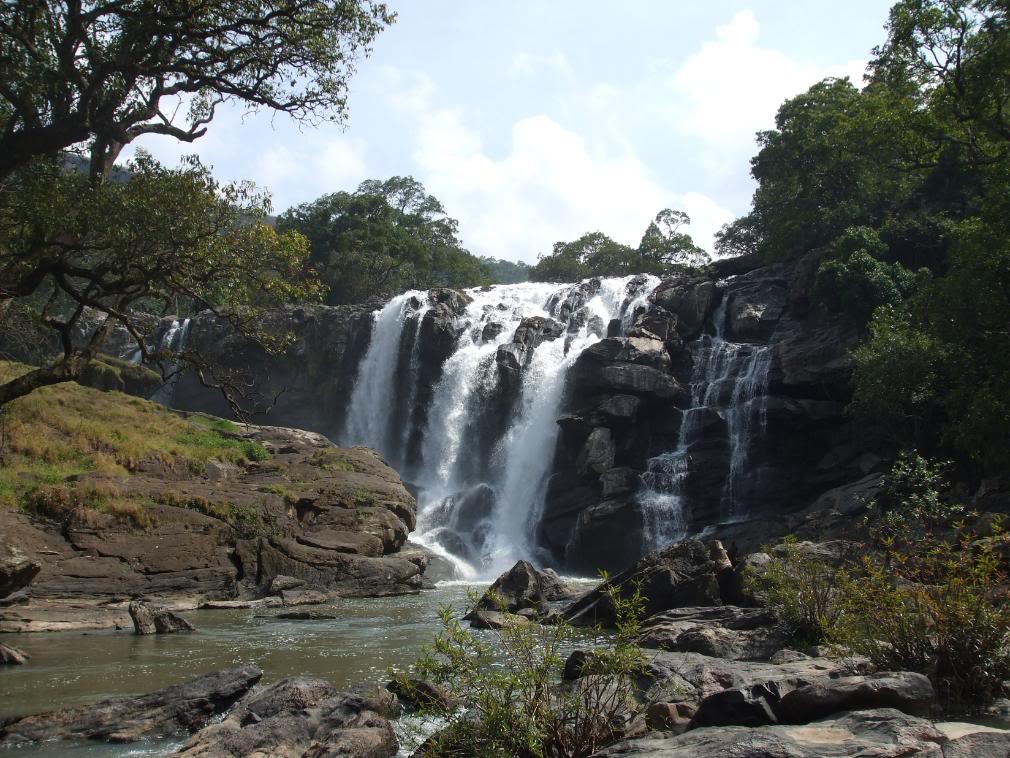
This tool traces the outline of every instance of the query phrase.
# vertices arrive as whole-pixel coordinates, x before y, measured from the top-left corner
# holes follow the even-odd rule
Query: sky
[[[772,127],[778,105],[826,76],[849,76],[858,84],[874,46],[883,42],[889,0],[775,0],[687,2],[683,0],[628,0],[625,4],[595,0],[387,0],[399,19],[376,39],[371,57],[359,63],[349,88],[349,117],[346,124],[306,128],[268,112],[250,114],[238,105],[221,110],[204,138],[191,145],[152,135],[135,142],[170,165],[184,154],[197,153],[222,181],[250,180],[271,191],[276,212],[338,190],[352,191],[364,179],[412,174],[459,220],[461,241],[475,254],[533,263],[557,241],[570,241],[589,231],[601,231],[626,244],[636,245],[650,220],[664,207],[686,211],[693,221],[687,230],[701,246],[711,251],[713,235],[725,223],[747,212],[754,186],[748,161],[756,151],[755,132]]]

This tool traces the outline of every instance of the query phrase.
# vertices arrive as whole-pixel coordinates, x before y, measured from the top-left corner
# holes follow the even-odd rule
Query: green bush
[[[946,711],[969,711],[1007,694],[1004,684],[1010,680],[1010,599],[1006,586],[1007,576],[1001,551],[1010,544],[1001,526],[996,524],[990,536],[980,540],[960,526],[954,539],[925,539],[912,550],[899,550],[892,546],[864,557],[859,575],[847,580],[841,591],[842,605],[841,622],[833,634],[834,640],[867,657],[881,670],[914,670],[929,676]]]
[[[844,577],[844,569],[839,560],[833,560],[808,549],[794,537],[787,537],[782,547],[769,563],[760,570],[748,569],[744,576],[744,587],[747,592],[761,601],[764,606],[772,610],[794,639],[801,643],[811,645],[827,642],[838,622],[841,610],[838,588]]]
[[[807,642],[829,642],[868,657],[879,670],[913,670],[929,677],[947,712],[969,712],[1007,693],[1004,684],[1010,680],[1010,592],[1007,585],[1007,556],[1010,552],[1010,538],[999,520],[993,521],[984,537],[973,534],[961,519],[967,510],[942,498],[944,465],[911,453],[899,457],[871,505],[868,532],[872,541],[859,560],[834,563],[802,549],[802,545],[791,539],[763,571],[748,574],[745,586],[777,614],[798,639]]]
[[[623,726],[640,714],[641,707],[635,698],[636,683],[644,673],[644,658],[634,642],[644,610],[644,599],[638,590],[629,598],[612,591],[610,597],[617,612],[617,634],[611,645],[591,652],[584,674],[569,682],[560,681],[567,651],[577,643],[574,629],[564,622],[546,627],[517,619],[494,632],[494,642],[487,642],[461,625],[448,607],[440,610],[442,629],[431,646],[416,663],[414,675],[445,690],[461,707],[449,709],[421,700],[420,715],[443,727],[423,744],[425,758],[458,755],[501,756],[505,758],[572,758],[588,756],[621,736]],[[409,688],[409,678],[399,677],[400,685]]]

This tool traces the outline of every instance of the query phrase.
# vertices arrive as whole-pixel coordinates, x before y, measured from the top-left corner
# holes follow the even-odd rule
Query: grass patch
[[[143,497],[123,496],[117,488],[89,483],[73,483],[69,484],[40,486],[26,492],[21,497],[21,509],[37,516],[64,523],[76,514],[87,521],[89,512],[103,512],[141,528],[148,528],[157,522],[148,509],[151,501]]]
[[[155,495],[156,502],[165,505],[193,510],[225,522],[237,530],[242,537],[249,538],[266,535],[268,531],[259,508],[251,504],[242,505],[227,501],[216,501],[197,496],[180,496],[170,490]]]
[[[40,389],[11,403],[0,412],[0,506],[34,508],[29,501],[40,488],[65,485],[68,491],[79,489],[67,480],[92,473],[110,478],[125,478],[145,460],[202,472],[207,461],[213,459],[239,464],[269,459],[269,451],[260,443],[236,437],[237,424],[201,415],[189,420],[155,403],[118,392],[102,392],[70,382]],[[22,364],[0,361],[0,381],[6,381],[30,369]],[[128,502],[143,506],[143,500],[111,500],[102,506],[129,512]],[[102,510],[86,503],[80,507]],[[80,493],[68,495],[71,499],[84,496]]]
[[[309,458],[308,462],[315,467],[332,472],[353,472],[357,470],[353,463],[345,458],[340,450],[332,448],[326,448],[316,452]]]

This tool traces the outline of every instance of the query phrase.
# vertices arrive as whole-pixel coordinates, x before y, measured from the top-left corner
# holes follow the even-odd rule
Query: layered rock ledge
[[[28,587],[0,602],[0,631],[37,631],[132,626],[127,609],[131,599],[144,598],[174,610],[275,596],[279,603],[321,602],[327,598],[415,593],[424,587],[425,553],[415,550],[400,552],[415,521],[416,502],[396,475],[375,452],[365,448],[340,449],[319,434],[283,428],[248,425],[232,433],[238,442],[256,442],[269,452],[269,458],[241,466],[211,461],[201,470],[142,462],[114,486],[124,496],[148,500],[140,519],[121,513],[81,508],[51,518],[0,508],[0,530],[5,543],[19,546],[19,577],[38,571]],[[97,486],[112,483],[95,473],[81,479]]]

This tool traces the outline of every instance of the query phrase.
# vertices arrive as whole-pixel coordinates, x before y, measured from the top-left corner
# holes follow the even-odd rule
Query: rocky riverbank
[[[293,604],[320,602],[330,598],[412,593],[430,585],[423,578],[429,554],[406,544],[415,522],[416,502],[395,474],[375,452],[362,448],[340,449],[319,434],[275,427],[226,425],[207,437],[205,418],[200,424],[184,422],[180,434],[226,446],[247,446],[256,453],[253,460],[195,462],[168,458],[137,460],[128,471],[81,473],[62,485],[28,491],[23,509],[0,508],[0,535],[18,552],[0,565],[0,580],[6,592],[0,602],[0,631],[40,631],[66,629],[129,628],[128,604],[139,596],[176,609],[255,602]],[[123,403],[143,402],[120,395]]]
[[[732,604],[742,601],[736,576],[739,570],[717,544],[686,541],[649,556],[610,582],[623,592],[639,586],[646,591],[647,613],[638,642],[644,664],[632,687],[633,698],[611,743],[593,756],[676,756],[731,755],[746,758],[853,758],[869,756],[920,756],[932,758],[994,757],[1010,755],[1010,733],[993,717],[992,726],[936,720],[941,708],[928,678],[913,672],[874,670],[868,660],[827,649],[793,650],[774,616],[764,609]],[[290,677],[258,685],[262,672],[253,665],[211,674],[142,696],[106,700],[84,708],[63,709],[0,721],[0,747],[22,746],[39,739],[140,741],[164,736],[183,742],[177,754],[200,756],[392,756],[404,753],[396,720],[415,706],[410,692],[367,684],[342,688],[318,677]],[[520,562],[493,585],[497,601],[527,624],[557,616],[547,607],[562,603],[561,615],[577,623],[610,623],[607,593],[600,587],[572,600],[558,601],[569,593],[556,577]],[[591,647],[570,654],[557,686],[570,687],[584,677],[598,676]],[[424,691],[441,692],[438,687],[420,683]],[[453,755],[478,757],[465,749]]]

